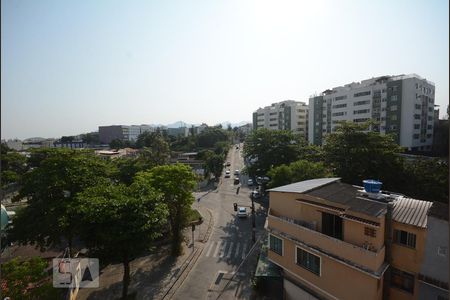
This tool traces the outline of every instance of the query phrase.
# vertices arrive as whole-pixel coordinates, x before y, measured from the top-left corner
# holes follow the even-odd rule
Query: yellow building
[[[391,295],[390,299],[413,299],[417,294],[415,288],[411,291],[409,275],[413,275],[416,281],[423,252],[423,241],[425,234],[426,213],[431,203],[423,201],[423,208],[419,213],[410,209],[419,200],[407,199],[399,195],[366,192],[362,187],[341,183],[339,178],[323,178],[300,182],[276,188],[270,190],[270,202],[266,227],[269,234],[269,260],[283,269],[285,299],[379,299]],[[390,261],[394,267],[387,286],[394,282],[396,286],[384,289],[384,272],[391,274]],[[386,249],[385,229],[389,227],[394,243],[389,242],[389,234],[387,244],[393,247]],[[393,210],[388,209],[388,202],[393,202]]]

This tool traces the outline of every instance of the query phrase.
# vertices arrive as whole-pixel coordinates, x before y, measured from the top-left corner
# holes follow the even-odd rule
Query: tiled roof
[[[428,201],[419,200],[405,197],[398,197],[394,202],[393,214],[392,216],[394,221],[423,228],[426,228],[427,224],[427,215],[429,210],[433,203]]]

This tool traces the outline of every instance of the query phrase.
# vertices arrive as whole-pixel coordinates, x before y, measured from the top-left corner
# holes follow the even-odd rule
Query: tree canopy
[[[254,131],[247,137],[244,146],[244,158],[249,162],[248,171],[251,176],[258,175],[266,175],[269,170],[273,167],[291,163],[301,158],[302,148],[307,146],[306,141],[301,136],[293,134],[291,131],[281,131],[262,128]]]
[[[130,261],[148,249],[154,240],[162,235],[162,230],[168,214],[167,206],[162,200],[162,195],[156,191],[145,182],[139,181],[129,186],[120,184],[116,185],[110,182],[104,182],[86,189],[77,196],[78,203],[77,208],[73,213],[80,216],[82,224],[81,236],[92,253],[109,261],[118,259],[123,263],[124,267],[122,298],[126,300],[130,278]]]
[[[331,171],[321,162],[313,162],[305,160],[300,160],[287,165],[282,165],[274,168],[269,171],[268,175],[271,179],[269,183],[269,187],[272,188],[292,183],[306,180],[311,179],[329,177],[333,175]]]
[[[155,188],[158,192],[162,193],[164,201],[168,205],[169,213],[170,227],[172,239],[172,255],[179,255],[181,252],[182,230],[186,223],[189,211],[194,199],[192,192],[196,184],[197,177],[192,171],[191,167],[181,164],[158,166],[146,172],[141,172],[136,175],[135,182],[143,185],[147,184]]]

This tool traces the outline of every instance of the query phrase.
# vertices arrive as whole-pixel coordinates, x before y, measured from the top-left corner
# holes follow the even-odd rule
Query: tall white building
[[[307,139],[308,127],[308,107],[306,103],[292,100],[287,100],[278,103],[274,103],[270,106],[260,108],[253,113],[253,129],[256,130],[260,128],[266,128],[274,130],[289,130],[304,135]]]
[[[427,151],[431,149],[433,138],[435,91],[435,84],[415,74],[410,75],[384,76],[369,79],[356,83],[351,83],[325,91],[319,95],[312,96],[309,100],[309,126],[308,139],[311,144],[321,145],[326,134],[333,132],[340,121],[349,121],[358,123],[373,120],[377,123],[369,129],[382,134],[393,134],[398,144],[411,150]]]

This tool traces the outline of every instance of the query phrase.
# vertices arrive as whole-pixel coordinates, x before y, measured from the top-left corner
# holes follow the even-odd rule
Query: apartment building
[[[287,100],[285,101],[279,102],[263,108],[260,108],[253,113],[253,129],[266,128],[274,130],[289,130],[304,135],[306,139],[308,136],[308,107],[306,103],[292,100]]]
[[[413,199],[398,194],[375,192],[362,187],[342,183],[339,178],[324,178],[304,181],[269,190],[270,199],[266,228],[269,234],[268,259],[283,269],[283,282],[285,299],[417,299],[419,288],[418,281],[421,263],[423,259],[427,212],[432,202]]]
[[[325,135],[334,131],[339,122],[348,121],[359,123],[373,120],[378,123],[369,129],[382,134],[393,134],[398,144],[411,150],[430,151],[433,141],[433,130],[435,114],[434,110],[435,96],[435,84],[415,74],[410,75],[384,76],[364,80],[360,82],[347,84],[343,86],[328,89],[319,95],[312,96],[309,100],[309,128],[308,139],[311,144],[322,145]]]

